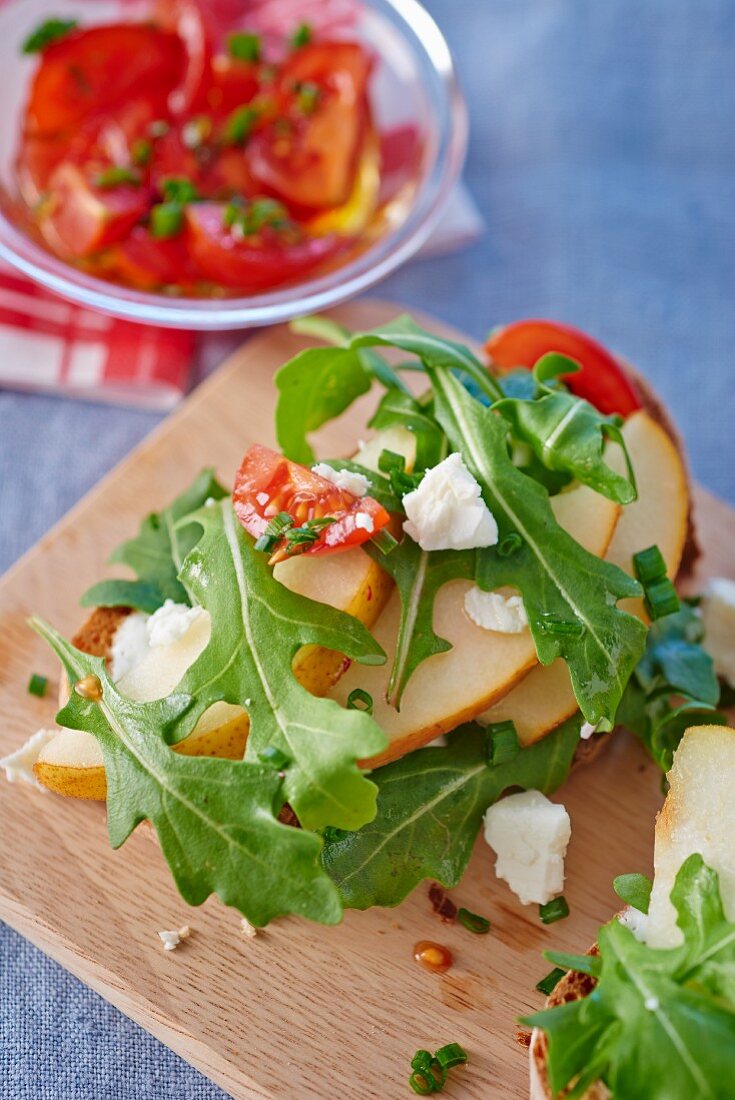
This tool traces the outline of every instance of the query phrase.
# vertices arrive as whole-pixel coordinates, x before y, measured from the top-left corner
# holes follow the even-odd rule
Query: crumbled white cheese
[[[545,904],[562,891],[564,880],[564,859],[571,834],[570,817],[563,805],[553,803],[538,790],[529,790],[503,798],[487,810],[485,817],[485,839],[497,854],[496,873],[499,878],[504,879],[523,904]]]
[[[171,645],[177,642],[184,636],[195,621],[202,615],[203,611],[202,607],[192,607],[182,604],[178,604],[168,598],[162,607],[156,610],[147,621],[146,625],[149,647],[154,648]]]
[[[159,931],[158,934],[162,942],[165,951],[172,951],[184,940],[189,938],[191,931],[190,926],[186,925],[176,931],[172,930],[168,931]]]
[[[629,906],[621,912],[618,918],[619,922],[630,930],[639,942],[645,943],[647,938],[647,927],[648,919],[647,915],[631,906]]]
[[[480,486],[465,465],[460,454],[453,453],[435,467],[427,471],[417,488],[403,497],[403,503],[407,518],[404,527],[405,532],[426,551],[453,549],[460,550],[492,546],[498,542],[498,529],[495,519],[482,498]]]
[[[364,497],[369,491],[370,483],[367,477],[359,472],[347,470],[337,470],[325,463],[318,463],[312,467],[312,471],[321,477],[330,482],[338,488],[349,493],[358,498]]]
[[[256,500],[259,505],[264,506],[269,502],[270,498],[269,493],[262,491],[256,495]]]
[[[589,740],[597,730],[597,725],[588,722],[584,722],[580,730],[580,738],[583,740]]]
[[[47,744],[57,736],[59,729],[40,729],[27,740],[19,749],[0,760],[0,765],[5,771],[7,781],[11,783],[23,783],[33,786],[46,793],[46,789],[39,783],[34,774],[33,767],[38,760],[40,753]]]
[[[241,920],[240,930],[243,935],[248,938],[255,938],[258,934],[258,929],[245,918],[243,917]]]
[[[515,634],[522,633],[528,629],[528,619],[522,597],[516,594],[507,596],[501,591],[485,591],[474,585],[464,596],[464,609],[471,621],[484,630],[507,634]]]
[[[701,611],[705,634],[704,646],[714,659],[716,673],[725,679],[731,686],[735,686],[735,581],[727,578],[712,578],[705,589],[701,604]]]
[[[113,682],[117,682],[121,679],[145,657],[148,651],[148,637],[147,626],[148,616],[139,612],[135,612],[125,617],[117,627],[112,640],[110,654],[110,674]]]
[[[355,527],[358,529],[364,530],[369,533],[374,532],[374,522],[372,518],[368,513],[362,512],[358,512],[355,516]]]

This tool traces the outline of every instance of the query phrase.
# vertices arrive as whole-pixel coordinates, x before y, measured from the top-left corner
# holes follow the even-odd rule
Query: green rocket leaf
[[[556,522],[545,488],[515,468],[508,454],[505,421],[472,397],[449,370],[435,370],[431,372],[436,398],[436,414],[454,449],[462,454],[464,461],[481,486],[484,499],[499,525],[500,545],[508,534],[520,535],[521,545],[509,558],[499,555],[497,546],[477,552],[477,583],[486,591],[509,585],[520,588],[539,659],[544,666],[560,656],[567,662],[575,695],[588,722],[611,726],[626,684],[644,648],[646,628],[639,620],[616,607],[618,599],[640,594],[640,586],[619,568],[590,554]]]
[[[186,516],[202,507],[206,501],[222,499],[227,493],[217,481],[212,470],[206,469],[196,478],[194,483],[159,513],[152,513],[142,522],[138,536],[123,543],[113,551],[109,562],[124,564],[136,573],[138,580],[105,580],[91,587],[81,599],[82,606],[129,606],[148,613],[154,612],[168,599],[185,604],[191,603],[188,593],[177,577],[184,560],[198,534],[198,529],[182,522]]]
[[[236,907],[253,925],[264,925],[277,916],[294,913],[329,924],[340,920],[341,907],[336,889],[318,864],[321,841],[315,834],[279,823],[276,816],[284,802],[283,783],[275,768],[253,763],[177,755],[162,741],[162,728],[181,723],[191,729],[195,720],[191,697],[180,693],[152,703],[136,703],[120,695],[106,673],[104,661],[79,652],[40,619],[31,623],[57,654],[72,685],[87,676],[98,676],[102,691],[100,702],[85,700],[74,692],[56,720],[68,728],[84,730],[94,735],[102,749],[107,780],[108,828],[112,847],[119,848],[143,819],[151,821],[180,893],[189,904],[199,905],[214,891],[225,904]]]
[[[515,438],[530,445],[537,459],[549,470],[559,473],[567,473],[618,503],[627,504],[636,499],[637,493],[634,475],[617,418],[602,415],[590,403],[567,392],[550,388],[544,382],[579,370],[578,365],[564,356],[552,354],[543,357],[534,367],[534,376],[540,388],[540,395],[531,400],[508,398],[496,402],[493,408],[509,422]],[[619,476],[604,460],[604,445],[610,439],[622,447],[628,466],[628,477]]]
[[[522,1023],[544,1029],[549,1043],[547,1064],[552,1094],[579,1097],[594,1080],[601,1079],[616,1097],[634,1097],[638,1100],[717,1100],[732,1095],[732,1051],[735,1045],[735,925],[724,917],[717,876],[696,853],[686,860],[679,871],[671,896],[685,940],[681,948],[655,949],[640,943],[617,919],[602,928],[598,936],[599,958],[595,971],[598,981],[591,996],[531,1015]],[[562,964],[576,970],[573,957]]]
[[[580,719],[578,715],[533,746],[524,749],[510,762],[494,766],[487,764],[486,732],[476,724],[463,727],[450,736],[448,747],[424,748],[371,773],[379,789],[377,817],[363,828],[325,844],[323,863],[336,883],[346,906],[361,909],[374,905],[397,906],[425,877],[436,880],[446,887],[457,885],[467,864],[486,809],[512,786],[551,792],[565,780],[579,739]]]
[[[186,560],[181,577],[200,605],[210,613],[212,625],[210,643],[186,673],[177,690],[194,698],[193,711],[197,720],[214,701],[223,700],[247,709],[251,724],[245,759],[256,762],[265,748],[277,748],[289,761],[284,767],[284,794],[306,829],[330,825],[355,829],[375,816],[376,787],[357,766],[357,761],[378,754],[388,742],[370,715],[357,710],[345,710],[332,700],[315,697],[299,684],[292,672],[292,662],[300,647],[313,644],[336,650],[363,664],[381,664],[386,656],[363,625],[353,617],[289,591],[275,579],[264,555],[254,550],[252,538],[243,531],[228,499],[196,513],[203,535]],[[188,732],[187,724],[171,723],[167,735],[172,744]]]

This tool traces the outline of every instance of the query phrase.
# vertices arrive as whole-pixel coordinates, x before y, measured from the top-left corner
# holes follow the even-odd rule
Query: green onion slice
[[[388,555],[398,546],[398,542],[389,531],[383,529],[374,536],[371,541],[383,555]]]
[[[435,1052],[435,1058],[445,1071],[461,1064],[466,1064],[468,1060],[468,1056],[465,1050],[457,1043],[450,1043]]]
[[[95,187],[102,189],[111,189],[118,186],[124,185],[139,186],[141,182],[140,174],[133,169],[125,166],[113,165],[97,174],[92,181]]]
[[[659,580],[667,575],[666,565],[662,554],[657,544],[650,547],[633,555],[634,570],[638,579],[644,586],[651,582]]]
[[[511,720],[491,725],[486,728],[486,743],[487,763],[492,766],[497,766],[507,763],[515,758],[521,750],[521,746],[515,726]]]
[[[359,710],[371,715],[373,711],[374,702],[372,696],[366,691],[360,688],[356,688],[351,691],[347,699],[347,709]]]
[[[38,26],[22,43],[22,53],[31,54],[43,51],[51,44],[59,40],[67,35],[78,26],[78,21],[55,18],[50,18]]]
[[[30,678],[27,689],[28,693],[42,699],[45,696],[48,684],[48,678],[39,674],[33,673]]]
[[[562,894],[543,905],[539,905],[539,916],[542,922],[547,925],[551,924],[568,917],[570,912],[568,903]]]
[[[558,983],[565,975],[566,971],[560,968],[555,968],[536,984],[535,988],[546,996],[550,995]]]
[[[236,32],[229,35],[227,42],[229,53],[233,58],[253,63],[260,60],[262,51],[262,42],[259,35],[247,32]]]
[[[457,914],[457,917],[461,924],[469,931],[475,934],[487,934],[490,930],[491,924],[490,920],[480,915],[473,913],[464,907],[460,907]]]
[[[176,236],[183,230],[184,216],[183,208],[179,202],[168,202],[155,205],[151,208],[150,219],[150,231],[152,236],[157,239],[168,239]]]
[[[310,43],[313,37],[313,31],[311,25],[306,22],[302,22],[295,30],[291,37],[290,44],[293,50],[302,48]]]

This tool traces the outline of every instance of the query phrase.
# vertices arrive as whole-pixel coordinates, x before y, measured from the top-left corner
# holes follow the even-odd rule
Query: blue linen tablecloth
[[[500,321],[531,315],[557,317],[586,328],[641,367],[663,395],[683,430],[697,478],[735,504],[735,388],[732,384],[735,302],[735,7],[726,0],[428,0],[456,51],[471,111],[473,132],[467,180],[488,224],[484,239],[460,255],[414,263],[376,292],[432,312],[478,336]],[[8,929],[0,931],[0,1097],[15,1100],[211,1100],[224,1094]],[[156,415],[96,407],[53,398],[0,393],[0,569],[7,567],[158,422]],[[207,344],[201,370],[218,361],[233,341],[225,337]]]

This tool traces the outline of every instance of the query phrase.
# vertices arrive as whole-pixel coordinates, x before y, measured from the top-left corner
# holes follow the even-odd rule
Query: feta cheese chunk
[[[7,781],[11,783],[23,783],[33,786],[46,793],[46,789],[37,781],[32,768],[38,760],[41,752],[57,735],[59,729],[40,729],[29,738],[19,749],[0,760],[0,765],[5,771]]]
[[[357,512],[355,516],[355,527],[366,531],[371,534],[374,530],[374,522],[372,518],[368,513],[362,512]]]
[[[171,645],[181,640],[195,621],[203,614],[203,609],[175,603],[172,599],[167,599],[162,607],[155,611],[147,621],[146,625],[149,647],[153,648]]]
[[[126,616],[119,624],[113,636],[110,654],[110,677],[116,683],[141,662],[149,650],[147,625],[148,616],[139,612],[135,612]]]
[[[473,623],[483,629],[500,633],[511,634],[522,633],[528,629],[528,619],[522,597],[518,594],[505,595],[500,591],[487,592],[474,585],[464,596],[464,610]]]
[[[191,931],[190,927],[187,925],[181,928],[177,931],[159,931],[158,934],[162,942],[165,951],[173,951],[184,940],[189,938]]]
[[[367,477],[359,472],[347,470],[337,470],[325,463],[318,463],[312,467],[312,471],[324,479],[329,481],[339,489],[347,492],[358,498],[364,497],[369,491],[370,483]]]
[[[506,796],[487,810],[485,817],[485,839],[497,854],[496,875],[505,881],[523,904],[545,904],[562,891],[564,882],[564,859],[571,834],[570,817],[563,805],[553,803],[537,789]]]
[[[426,472],[417,488],[403,497],[403,503],[407,518],[404,531],[426,551],[452,549],[461,550],[492,546],[498,542],[498,528],[495,519],[481,496],[481,487],[465,465],[459,453],[453,453],[436,466]]]
[[[588,740],[597,732],[597,725],[588,722],[584,722],[581,727],[580,732],[580,738],[583,740]]]
[[[731,685],[735,687],[735,581],[724,578],[713,578],[708,584],[704,592],[701,604],[701,610],[705,633],[704,646],[714,659],[716,672]]]

